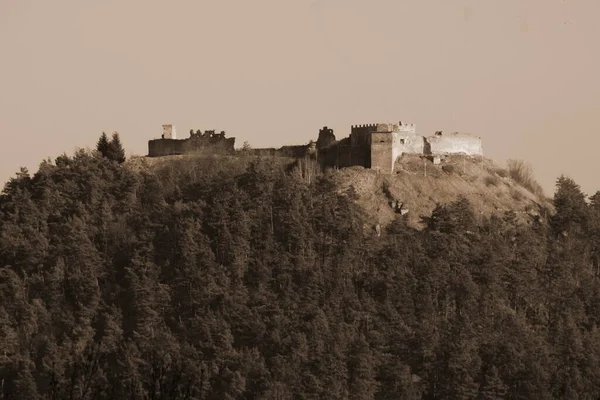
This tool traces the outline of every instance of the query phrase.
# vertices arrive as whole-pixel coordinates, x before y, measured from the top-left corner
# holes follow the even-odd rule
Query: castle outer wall
[[[157,139],[148,141],[148,156],[153,157],[165,156],[172,155],[178,155],[185,154],[185,149],[184,145],[185,141],[181,140],[173,139]]]
[[[148,157],[156,157],[173,155],[194,154],[234,154],[235,138],[225,138],[223,134],[212,134],[209,130],[207,136],[194,135],[187,139],[170,139],[166,138],[150,140],[148,143]]]
[[[243,153],[249,155],[270,155],[284,157],[299,158],[307,156],[316,157],[323,168],[328,167],[342,168],[356,166],[373,169],[388,173],[393,173],[396,162],[403,154],[415,154],[439,156],[452,154],[483,155],[483,147],[481,137],[459,132],[445,133],[438,131],[435,135],[426,137],[417,135],[415,124],[396,123],[383,123],[352,126],[350,136],[341,140],[336,140],[333,130],[325,127],[319,131],[319,136],[316,142],[310,141],[308,145],[284,146],[278,149],[245,149]],[[189,154],[209,154],[232,155],[236,153],[234,148],[235,138],[226,138],[224,130],[219,133],[214,131],[196,132],[191,131],[188,139],[176,139],[175,127],[171,125],[163,125],[164,132],[161,138],[148,141],[148,156],[154,157]]]
[[[425,149],[425,138],[421,136],[413,135],[407,135],[402,132],[393,132],[391,136],[392,136],[393,140],[393,149],[392,156],[390,162],[389,170],[392,171],[396,160],[403,154],[424,154],[426,150]]]
[[[479,137],[464,133],[453,132],[455,133],[439,133],[433,136],[427,137],[426,141],[428,145],[428,153],[434,155],[460,154],[473,155],[483,155],[483,150],[482,139]]]

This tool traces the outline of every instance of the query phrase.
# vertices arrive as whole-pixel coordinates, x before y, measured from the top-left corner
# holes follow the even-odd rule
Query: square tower
[[[176,139],[176,132],[175,125],[169,124],[164,124],[166,125],[162,125],[163,129],[163,133],[162,138],[165,139]]]
[[[380,131],[378,132],[372,132],[370,139],[370,169],[379,170],[386,173],[393,173],[394,161],[393,157],[394,153],[393,144],[393,137],[391,132]]]

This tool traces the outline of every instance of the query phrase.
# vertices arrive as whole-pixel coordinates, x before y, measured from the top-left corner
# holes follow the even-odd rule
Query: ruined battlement
[[[456,154],[483,155],[483,147],[481,137],[462,132],[457,132],[445,133],[441,131],[437,131],[434,135],[426,138],[430,153],[435,155]]]
[[[351,126],[351,130],[353,130],[361,128],[376,128],[378,124],[363,124],[359,125],[353,125]]]
[[[205,132],[190,130],[189,138],[183,139],[177,139],[174,125],[163,125],[163,133],[160,139],[156,139],[148,141],[148,156],[153,157],[188,154],[194,153],[227,154],[234,154],[235,138],[227,138],[224,130],[217,134],[215,130],[206,130]]]
[[[164,124],[166,125],[162,125],[163,131],[162,138],[165,139],[176,139],[176,129],[174,125],[168,124]]]
[[[362,134],[366,132],[402,132],[416,134],[416,124],[407,124],[400,121],[397,123],[377,123],[371,124],[351,125],[351,133]]]
[[[332,155],[333,151],[322,151],[321,161],[328,165],[345,166],[360,165],[366,168],[377,169],[383,171],[392,172],[397,159],[405,154],[441,155],[452,154],[482,155],[483,151],[481,138],[470,134],[454,132],[446,135],[441,131],[437,131],[434,135],[425,137],[417,135],[416,124],[404,123],[400,121],[396,123],[383,123],[351,125],[349,138],[338,142],[337,155]]]
[[[400,121],[398,127],[398,132],[403,132],[412,134],[416,134],[416,124],[406,124],[401,122],[403,121]]]
[[[336,142],[336,139],[332,129],[326,126],[319,130],[318,140],[317,138],[316,144],[316,149],[322,149],[327,147],[331,145]]]
[[[319,130],[317,142],[310,141],[307,145],[285,146],[278,149],[246,149],[243,153],[247,155],[270,155],[296,158],[303,157],[315,157],[323,167],[338,167],[361,166],[388,172],[393,172],[396,160],[404,154],[418,154],[430,156],[438,156],[454,154],[474,155],[483,156],[482,137],[460,132],[445,133],[440,130],[429,136],[416,135],[416,124],[399,123],[378,123],[351,125],[349,136],[337,141],[332,128],[325,126]],[[235,154],[234,144],[236,138],[227,138],[224,131],[207,130],[203,132],[199,130],[190,130],[189,138],[177,139],[174,125],[163,125],[163,133],[160,139],[149,140],[149,157],[182,154],[200,153],[213,154]]]

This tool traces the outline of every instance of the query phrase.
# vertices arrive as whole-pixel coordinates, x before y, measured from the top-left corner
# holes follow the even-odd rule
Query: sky
[[[0,116],[2,143],[0,150],[0,178],[5,182],[23,166],[34,173],[42,160],[72,153],[78,148],[93,148],[101,133],[118,132],[129,156],[147,154],[147,140],[160,137],[163,124],[175,124],[180,137],[186,137],[190,129],[216,129],[236,138],[236,147],[246,141],[254,147],[277,147],[316,139],[321,126],[332,127],[337,138],[347,137],[352,124],[401,121],[416,124],[419,135],[430,135],[437,130],[469,132],[482,137],[486,156],[502,165],[508,159],[522,159],[531,164],[547,195],[553,194],[555,180],[562,174],[572,177],[588,195],[600,189],[594,161],[600,138],[596,131],[596,116],[600,115],[600,53],[598,49],[600,2],[596,0],[183,0],[168,1],[144,0],[0,0]]]

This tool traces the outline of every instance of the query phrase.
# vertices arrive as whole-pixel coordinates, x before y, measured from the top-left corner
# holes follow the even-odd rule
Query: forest
[[[553,198],[555,214],[520,225],[513,211],[481,219],[465,197],[437,206],[420,231],[409,227],[401,215],[378,235],[365,227],[369,222],[355,203],[353,190],[339,192],[326,173],[308,178],[294,163],[273,158],[246,159],[230,157],[180,158],[150,169],[130,169],[117,141],[102,138],[96,151],[82,150],[42,162],[34,175],[23,169],[7,182],[0,197],[0,399],[428,399],[598,399],[600,387],[600,192],[588,197],[570,177],[558,177]]]

